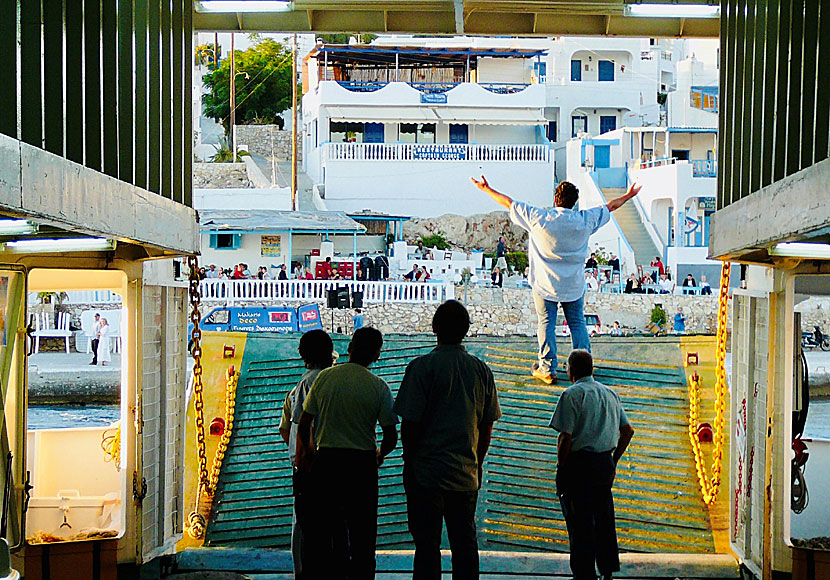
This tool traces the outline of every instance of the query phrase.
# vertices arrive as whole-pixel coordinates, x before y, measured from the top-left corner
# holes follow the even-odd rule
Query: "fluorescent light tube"
[[[246,13],[269,12],[282,12],[291,10],[291,1],[257,0],[202,0],[195,3],[196,12],[203,13]]]
[[[712,18],[719,17],[720,13],[719,6],[700,4],[644,4],[627,4],[627,15],[635,17],[689,18]]]
[[[783,243],[778,243],[768,251],[771,256],[800,258],[819,259],[830,259],[830,244],[820,243],[796,242],[787,242]]]
[[[0,219],[0,235],[20,235],[36,233],[38,230],[38,225],[30,222],[24,219]]]
[[[9,242],[5,244],[5,251],[15,253],[46,253],[69,252],[98,251],[107,251],[114,250],[116,245],[115,241],[102,238],[66,238],[62,239],[34,239]]]

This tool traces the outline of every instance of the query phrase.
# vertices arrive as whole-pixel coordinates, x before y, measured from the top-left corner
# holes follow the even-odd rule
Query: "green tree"
[[[257,43],[246,51],[235,51],[236,81],[236,122],[240,124],[261,124],[276,123],[282,125],[282,120],[277,116],[291,106],[292,92],[292,70],[291,51],[272,39],[259,39]],[[230,58],[224,58],[218,69],[204,76],[204,84],[208,92],[203,96],[204,114],[222,124],[227,134],[229,130],[230,114]]]
[[[358,34],[341,33],[337,34],[321,34],[316,36],[326,44],[349,44],[350,39],[354,36],[358,37],[359,42],[365,44],[371,43],[371,41],[377,38],[377,35],[371,34]]]

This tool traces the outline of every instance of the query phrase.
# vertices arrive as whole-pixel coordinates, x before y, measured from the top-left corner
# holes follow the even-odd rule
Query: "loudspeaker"
[[[350,302],[349,289],[346,287],[337,287],[337,308],[346,309],[350,308]]]
[[[328,289],[327,292],[327,308],[338,308],[338,289]]]
[[[354,291],[351,296],[352,302],[352,308],[363,308],[363,291]]]

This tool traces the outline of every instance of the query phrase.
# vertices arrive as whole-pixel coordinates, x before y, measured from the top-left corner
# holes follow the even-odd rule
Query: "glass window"
[[[587,116],[572,116],[572,137],[575,138],[580,133],[587,133]]]
[[[332,121],[330,124],[330,141],[334,143],[347,142],[355,142],[359,143],[363,142],[364,130],[364,124],[355,122],[338,122]]]
[[[403,143],[436,143],[436,124],[432,123],[423,124],[405,123],[400,124],[399,141]]]

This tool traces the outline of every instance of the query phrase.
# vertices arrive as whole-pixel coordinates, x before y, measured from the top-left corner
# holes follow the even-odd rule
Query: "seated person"
[[[416,275],[416,281],[421,282],[425,282],[431,277],[427,270],[425,266],[421,266]]]
[[[503,287],[503,275],[500,268],[496,266],[491,275],[492,285],[500,288]]]
[[[701,291],[701,295],[711,295],[712,293],[711,287],[707,280],[705,275],[702,275],[700,283]]]
[[[585,277],[586,281],[587,290],[592,291],[597,291],[599,288],[599,284],[597,279],[594,275],[593,270],[589,271],[586,271]]]
[[[692,275],[693,274],[688,274],[684,280],[682,284],[683,290],[683,294],[691,294],[695,292],[692,290],[687,290],[687,288],[694,288],[698,285],[695,280]]]
[[[669,278],[668,278],[667,274],[661,274],[660,277],[659,288],[660,286],[660,294],[674,294],[675,285],[673,281]]]
[[[418,274],[419,270],[417,264],[413,264],[413,269],[405,274],[404,274],[403,278],[408,281],[416,281],[417,279]]]
[[[333,268],[330,257],[326,257],[325,261],[322,265],[321,272],[321,279],[331,279],[333,272]]]

